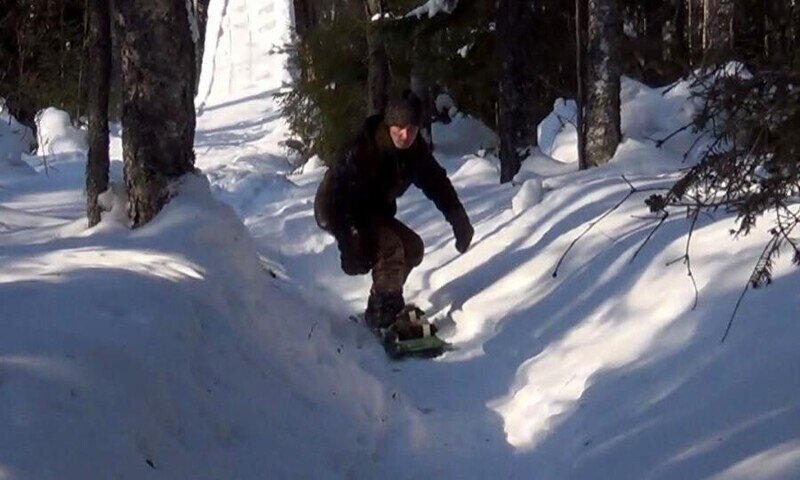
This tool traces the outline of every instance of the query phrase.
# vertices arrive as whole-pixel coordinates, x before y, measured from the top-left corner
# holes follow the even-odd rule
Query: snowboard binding
[[[436,334],[438,330],[437,326],[430,323],[424,311],[414,305],[409,303],[397,315],[394,322],[386,328],[380,328],[378,333],[381,338],[386,353],[392,358],[397,359],[407,356],[437,357],[450,347],[448,343],[439,338]]]

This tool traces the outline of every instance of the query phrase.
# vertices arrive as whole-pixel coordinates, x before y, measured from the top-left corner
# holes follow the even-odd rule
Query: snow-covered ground
[[[579,173],[574,164],[574,130],[559,123],[571,114],[569,102],[557,102],[553,114],[540,125],[540,147],[526,161],[514,184],[499,186],[496,161],[479,153],[494,142],[492,132],[468,117],[435,129],[438,159],[448,171],[477,230],[471,250],[458,256],[448,224],[420,193],[412,190],[401,200],[399,217],[423,236],[426,259],[410,276],[405,295],[444,320],[444,335],[459,348],[438,359],[390,362],[366,329],[347,318],[364,307],[370,279],[341,274],[334,241],[314,226],[311,200],[323,170],[316,163],[293,172],[279,144],[287,134],[273,98],[288,73],[272,47],[287,37],[291,1],[212,0],[198,107],[197,164],[204,174],[186,177],[177,187],[178,195],[152,223],[135,231],[126,229],[119,191],[104,198],[114,208],[95,229],[85,229],[82,193],[84,157],[79,139],[53,116],[42,130],[50,150],[24,155],[30,133],[5,116],[0,127],[0,479],[169,478],[307,478],[776,479],[800,479],[800,341],[798,271],[784,263],[777,266],[773,286],[748,293],[727,341],[719,343],[726,323],[766,238],[758,233],[737,240],[728,235],[732,217],[702,218],[690,251],[699,293],[698,303],[683,264],[666,265],[685,253],[687,221],[672,217],[634,259],[633,255],[653,225],[638,193],[578,242],[552,277],[558,261],[574,239],[630,190],[622,175],[639,188],[668,185],[678,177],[682,155],[695,138],[685,132],[656,150],[653,142],[686,122],[694,110],[684,83],[665,93],[625,79],[622,96],[625,139],[610,165]],[[120,182],[119,138],[112,145],[112,177]]]

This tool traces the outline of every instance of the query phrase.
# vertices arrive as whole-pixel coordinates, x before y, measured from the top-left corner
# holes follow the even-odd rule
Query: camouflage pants
[[[394,218],[378,226],[376,234],[376,252],[374,264],[372,270],[372,283],[371,293],[375,295],[398,295],[402,296],[404,283],[412,269],[421,263],[424,252],[424,247],[421,238],[407,226]]]

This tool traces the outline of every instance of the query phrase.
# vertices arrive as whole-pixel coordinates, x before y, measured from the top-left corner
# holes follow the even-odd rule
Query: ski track
[[[448,226],[417,191],[401,199],[399,216],[424,236],[426,260],[410,277],[405,296],[436,313],[449,312],[456,323],[444,329],[460,349],[436,361],[387,362],[367,330],[342,320],[365,305],[370,279],[341,274],[333,240],[314,226],[311,203],[322,171],[292,172],[278,143],[287,135],[272,97],[286,76],[282,57],[270,50],[285,37],[291,6],[276,0],[264,4],[242,0],[227,0],[210,62],[212,74],[199,113],[197,139],[198,164],[212,181],[218,195],[235,207],[269,265],[287,275],[288,289],[330,316],[314,320],[311,330],[330,323],[330,341],[381,382],[383,390],[396,401],[401,417],[391,436],[376,434],[367,470],[387,478],[413,478],[422,475],[446,478],[689,478],[753,470],[753,462],[774,457],[790,463],[788,470],[772,464],[777,477],[800,468],[792,462],[798,451],[790,441],[798,429],[780,428],[777,437],[788,441],[771,451],[769,442],[740,434],[759,428],[763,420],[738,428],[730,415],[762,416],[788,425],[800,421],[798,405],[786,403],[799,389],[787,384],[775,389],[769,402],[744,408],[701,409],[709,423],[697,426],[697,417],[683,412],[690,385],[705,378],[711,389],[747,399],[753,395],[724,374],[738,349],[713,352],[715,328],[700,327],[705,318],[721,315],[708,304],[730,304],[748,267],[734,268],[710,255],[697,254],[696,262],[710,266],[701,275],[701,290],[710,278],[725,278],[725,287],[692,311],[690,288],[675,302],[649,297],[648,289],[686,284],[678,266],[665,271],[655,267],[683,254],[684,226],[670,221],[626,276],[624,265],[647,231],[630,217],[642,213],[638,206],[626,205],[583,240],[584,247],[567,258],[558,280],[550,279],[559,255],[583,228],[628,191],[620,172],[636,182],[655,183],[674,178],[674,167],[637,166],[643,155],[670,162],[672,157],[634,139],[621,146],[618,165],[594,173],[577,172],[543,155],[535,160],[546,178],[542,206],[510,208],[516,189],[495,185],[496,166],[471,155],[480,145],[457,147],[474,125],[454,130],[457,140],[440,136],[438,155],[451,175],[477,229],[471,251],[458,258]],[[711,229],[710,240],[695,240],[699,251],[714,251],[713,242],[730,242],[724,226]],[[649,442],[657,445],[659,432],[673,432],[661,448],[639,448],[639,456],[624,453]],[[627,99],[651,94],[629,82],[624,92]],[[732,246],[741,256],[755,259],[758,247]],[[677,152],[692,139],[678,135],[668,147]],[[718,437],[716,446],[692,446],[690,442],[709,442]],[[634,392],[629,400],[616,398],[627,388]],[[798,374],[784,370],[782,378],[800,379]],[[651,319],[638,326],[637,312]],[[791,340],[774,347],[791,351]],[[594,388],[602,378],[611,388]],[[667,96],[686,94],[678,87]],[[680,98],[666,99],[682,106]],[[632,429],[621,432],[620,422]]]
[[[276,1],[255,9],[253,1],[228,0],[218,37],[225,42],[218,42],[210,64],[215,72],[211,79],[204,79],[209,86],[208,93],[200,104],[196,142],[197,164],[210,178],[220,197],[231,202],[250,230],[263,256],[283,264],[291,277],[307,278],[319,263],[317,256],[324,255],[325,268],[318,272],[316,284],[293,284],[301,297],[329,311],[331,317],[318,320],[334,324],[333,339],[358,359],[364,369],[381,378],[385,390],[414,413],[400,422],[408,424],[412,445],[391,445],[402,437],[373,446],[376,471],[384,475],[405,462],[404,454],[408,449],[419,450],[414,467],[403,465],[404,473],[396,472],[397,479],[413,473],[437,472],[446,477],[453,467],[464,462],[474,467],[475,478],[489,476],[499,468],[495,462],[478,461],[476,456],[502,458],[487,452],[493,448],[508,453],[499,420],[486,406],[483,397],[464,402],[465,394],[480,377],[475,376],[459,388],[446,388],[429,391],[423,385],[460,384],[465,378],[451,377],[446,363],[410,361],[397,364],[388,363],[369,332],[348,322],[342,326],[340,320],[362,307],[368,287],[367,278],[350,278],[329,267],[338,267],[331,259],[333,251],[331,240],[310,221],[311,200],[319,175],[296,176],[286,175],[290,169],[277,145],[285,131],[271,95],[279,87],[280,72],[264,71],[264,66],[279,63],[270,52],[282,11]],[[293,261],[290,246],[284,249],[275,245],[276,235],[289,231],[295,239],[307,237],[307,245],[294,245],[300,261]],[[331,291],[319,287],[330,278],[339,286]],[[453,465],[438,465],[441,455],[449,458]],[[296,191],[292,197],[283,200],[278,192]],[[416,291],[411,298],[423,297],[426,292]]]

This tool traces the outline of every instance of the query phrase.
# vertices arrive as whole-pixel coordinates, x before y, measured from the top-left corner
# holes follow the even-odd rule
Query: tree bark
[[[790,47],[793,54],[792,60],[795,68],[800,68],[800,0],[791,0],[791,12],[790,33],[789,32],[790,39]]]
[[[585,133],[585,123],[584,119],[585,101],[585,82],[584,77],[585,71],[584,24],[586,7],[585,0],[575,0],[575,8],[576,74],[576,126],[578,158],[579,169],[584,170],[588,168],[586,160]]]
[[[208,8],[211,0],[193,0],[194,6],[194,14],[198,32],[198,37],[195,46],[195,61],[196,65],[195,88],[195,92],[196,94],[196,89],[199,84],[204,53],[204,47],[207,23],[208,19]]]
[[[381,30],[384,19],[372,20],[375,15],[383,15],[383,4],[381,0],[365,0],[365,7],[367,19],[366,34],[368,50],[368,103],[367,107],[368,115],[380,114],[384,112],[388,98],[387,86],[388,82],[388,61],[386,56],[385,45]]]
[[[193,142],[195,129],[195,113],[193,99],[194,48],[189,27],[185,0],[140,0],[136,2],[119,2],[117,18],[122,31],[121,49],[123,80],[123,105],[122,110],[124,166],[125,180],[128,191],[128,214],[134,228],[143,225],[156,215],[168,200],[168,182],[193,170],[194,162]]]
[[[88,138],[89,147],[86,170],[86,208],[89,227],[95,226],[101,219],[101,209],[98,203],[98,196],[108,188],[109,176],[109,147],[108,112],[111,69],[111,46],[109,0],[88,0],[88,30],[87,47],[88,59],[87,92]]]
[[[686,41],[688,49],[689,60],[691,66],[697,66],[701,61],[703,50],[702,46],[703,32],[703,0],[685,0],[686,22]]]
[[[522,99],[520,93],[521,81],[519,61],[521,62],[515,47],[519,40],[519,20],[522,16],[526,3],[518,0],[498,0],[495,37],[497,44],[497,56],[499,63],[498,128],[500,143],[500,183],[509,183],[518,172],[521,166],[521,160],[518,150],[522,129],[520,112],[522,105]]]
[[[670,0],[669,14],[664,26],[663,37],[664,46],[662,59],[669,67],[669,74],[671,79],[685,71],[687,50],[687,43],[685,42],[686,26],[686,16],[685,5],[682,0]]]
[[[730,52],[732,48],[733,36],[733,22],[734,0],[704,0],[703,43],[703,48],[704,56],[707,62],[715,62],[723,60],[726,53]]]
[[[620,85],[622,24],[618,0],[589,0],[588,14],[587,89],[585,128],[586,161],[588,166],[596,166],[606,163],[614,154],[621,139],[620,124]]]
[[[434,149],[432,133],[432,121],[431,123],[433,101],[430,86],[418,72],[413,67],[410,79],[410,90],[421,100],[422,108],[422,123],[420,127],[420,133],[427,142],[432,150]]]
[[[298,36],[302,37],[310,30],[316,26],[317,22],[316,8],[313,0],[293,0],[294,12],[294,23],[295,31]]]

